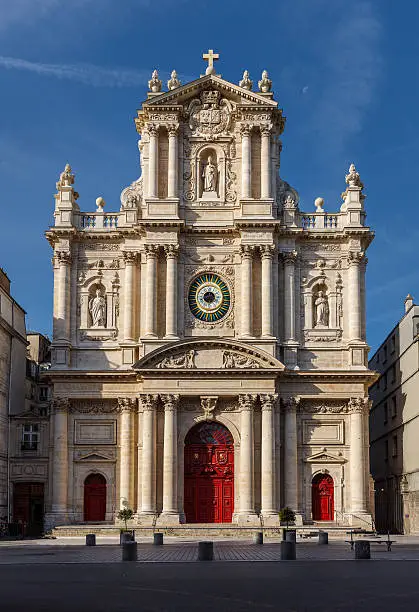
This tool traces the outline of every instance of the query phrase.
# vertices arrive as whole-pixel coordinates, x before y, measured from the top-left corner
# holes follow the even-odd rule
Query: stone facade
[[[48,524],[82,521],[85,514],[83,484],[90,474],[100,474],[106,481],[106,520],[113,521],[118,508],[128,505],[135,510],[137,522],[169,524],[184,521],[184,437],[197,422],[214,422],[226,425],[234,440],[234,523],[277,522],[279,508],[287,504],[297,511],[299,521],[312,519],[312,481],[319,473],[333,478],[334,506],[332,520],[347,524],[369,523],[368,490],[368,389],[372,376],[368,369],[365,330],[365,252],[373,236],[365,221],[363,185],[353,164],[346,177],[346,187],[338,213],[326,213],[323,200],[317,197],[313,213],[301,212],[298,192],[280,177],[281,137],[286,121],[273,96],[268,74],[264,71],[256,93],[247,73],[238,86],[222,79],[214,69],[212,50],[205,76],[181,86],[174,71],[165,93],[156,71],[149,82],[150,92],[136,118],[141,164],[141,176],[122,191],[120,211],[107,213],[105,201],[99,196],[95,212],[81,212],[72,169],[67,165],[57,184],[54,225],[46,234],[54,252],[54,325],[50,379],[53,389],[51,492],[48,502]]]
[[[371,459],[371,473],[374,480],[376,524],[380,530],[410,534],[419,534],[419,460],[417,450],[417,442],[419,431],[417,400],[419,392],[418,326],[419,318],[419,306],[414,304],[413,299],[409,294],[405,301],[405,314],[371,358],[369,366],[380,374],[379,378],[370,390],[372,405],[370,415]]]

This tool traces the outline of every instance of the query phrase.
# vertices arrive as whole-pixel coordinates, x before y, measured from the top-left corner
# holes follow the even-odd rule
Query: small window
[[[388,421],[388,405],[387,401],[385,401],[383,406],[384,414],[384,423],[385,425]]]
[[[39,435],[39,424],[24,424],[22,432],[22,450],[30,450],[34,451],[38,449]]]
[[[387,389],[387,372],[385,372],[382,376],[382,389],[385,390]]]
[[[397,401],[396,396],[393,396],[391,399],[391,414],[392,418],[395,418],[397,415]]]
[[[397,435],[394,435],[393,438],[393,451],[392,453],[393,457],[397,457],[398,453],[398,439]]]
[[[48,399],[48,387],[40,387],[39,394],[39,400],[42,401],[47,401]]]

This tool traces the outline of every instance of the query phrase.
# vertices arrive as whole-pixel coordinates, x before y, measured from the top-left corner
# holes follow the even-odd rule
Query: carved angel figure
[[[102,297],[99,289],[97,289],[95,297],[90,299],[89,304],[89,311],[92,317],[92,327],[106,327],[106,301],[104,297]]]
[[[315,327],[328,327],[328,320],[329,314],[328,305],[328,301],[323,291],[319,291],[317,299],[315,301],[315,315],[316,319],[315,322]]]
[[[353,163],[350,165],[349,172],[345,178],[346,183],[351,187],[358,187],[362,190],[364,186],[360,178],[360,176],[356,169],[355,165]]]
[[[190,369],[195,367],[194,359],[195,357],[195,352],[196,351],[192,350],[178,357],[170,356],[172,357],[165,357],[161,362],[157,364],[156,368],[183,368]]]
[[[251,90],[252,90],[253,83],[250,79],[249,71],[245,70],[243,74],[242,80],[239,82],[239,86],[250,91]]]
[[[223,367],[228,369],[235,368],[248,368],[252,369],[259,368],[259,363],[250,357],[243,355],[239,355],[229,351],[224,351],[223,356]]]

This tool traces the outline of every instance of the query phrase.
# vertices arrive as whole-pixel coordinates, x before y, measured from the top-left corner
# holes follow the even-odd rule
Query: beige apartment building
[[[236,85],[221,77],[214,66],[218,55],[208,51],[205,74],[183,85],[174,71],[165,88],[155,70],[149,82],[149,94],[135,117],[140,155],[139,178],[122,190],[120,202],[105,202],[99,193],[95,208],[74,190],[75,176],[68,164],[58,178],[53,225],[46,234],[53,250],[54,312],[51,370],[47,374],[54,391],[46,509],[48,526],[72,523],[113,522],[120,507],[132,507],[137,524],[222,523],[279,525],[278,510],[287,504],[297,512],[297,522],[330,522],[342,525],[370,525],[368,449],[368,387],[374,375],[368,370],[365,316],[365,253],[374,235],[366,224],[364,185],[353,163],[345,175],[346,190],[330,204],[318,197],[303,208],[297,191],[280,176],[280,165],[285,118],[274,97],[266,70],[255,85],[246,71]]]
[[[414,304],[412,296],[408,295],[405,301],[405,314],[371,358],[369,364],[370,368],[379,372],[380,377],[370,389],[372,404],[370,415],[370,449],[371,473],[374,480],[376,525],[379,530],[410,534],[419,534],[419,347],[419,307]]]

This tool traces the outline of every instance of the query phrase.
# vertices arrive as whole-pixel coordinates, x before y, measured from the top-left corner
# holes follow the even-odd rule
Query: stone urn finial
[[[260,93],[267,93],[271,91],[272,83],[272,82],[268,77],[268,73],[265,69],[262,73],[262,75],[261,79],[258,83]]]
[[[174,69],[171,73],[171,78],[168,80],[167,85],[169,91],[181,86],[181,82],[178,78],[177,73]]]
[[[152,78],[148,81],[148,85],[150,92],[155,93],[159,93],[161,90],[162,86],[162,82],[158,77],[158,71],[155,69],[152,74]]]
[[[243,88],[244,89],[251,91],[252,89],[253,83],[250,79],[249,71],[245,70],[243,74],[242,80],[239,82],[239,86]]]

